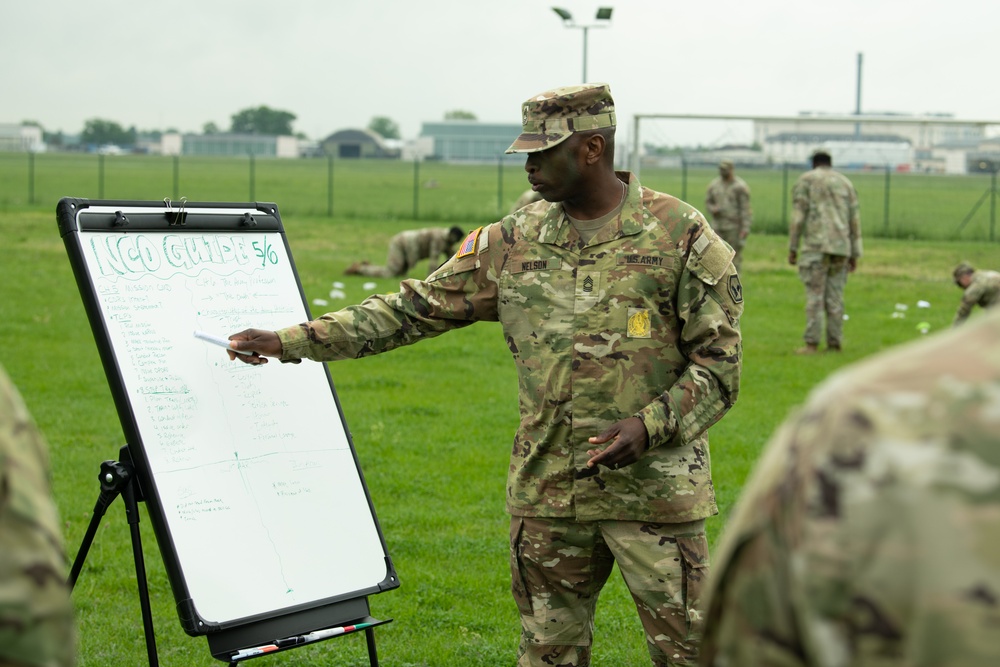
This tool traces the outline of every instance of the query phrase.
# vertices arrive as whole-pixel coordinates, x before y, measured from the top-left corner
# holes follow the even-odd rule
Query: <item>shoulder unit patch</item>
[[[743,289],[738,274],[734,273],[728,277],[728,288],[730,295],[734,303],[742,303],[743,299]]]

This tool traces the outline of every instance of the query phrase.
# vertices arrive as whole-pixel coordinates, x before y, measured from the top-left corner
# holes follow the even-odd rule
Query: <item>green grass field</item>
[[[374,616],[395,620],[376,632],[381,663],[388,667],[513,665],[519,627],[509,585],[504,485],[510,444],[517,421],[516,378],[498,324],[482,323],[383,356],[331,364],[331,371],[402,587],[370,598]],[[935,332],[949,327],[960,293],[950,280],[950,269],[960,260],[995,267],[998,246],[980,242],[913,241],[867,238],[865,257],[848,283],[845,351],[841,355],[795,356],[803,326],[803,290],[786,258],[786,238],[758,233],[751,236],[744,263],[744,380],[739,404],[711,431],[713,470],[722,514],[707,523],[713,545],[754,461],[775,427],[822,379],[844,365],[894,345],[920,338],[916,325],[925,320]],[[64,195],[96,197],[85,181],[69,182],[46,187],[35,206],[3,201],[0,212],[4,257],[0,265],[0,359],[16,383],[51,445],[55,494],[64,522],[70,560],[75,556],[97,500],[99,463],[117,456],[123,437],[95,344],[55,221],[55,201]],[[362,257],[381,262],[389,236],[407,227],[451,223],[464,210],[471,226],[490,218],[489,186],[466,192],[455,188],[453,208],[439,219],[326,214],[322,198],[310,193],[312,204],[300,204],[294,187],[279,195],[262,188],[257,198],[279,203],[291,248],[308,299],[328,298],[333,281],[343,281],[348,299],[330,302],[330,309],[365,298],[364,279],[341,275],[349,263]],[[80,667],[145,664],[145,647],[128,529],[121,501],[115,501],[104,518],[73,596],[78,615]],[[141,521],[160,665],[185,667],[216,664],[204,638],[184,635],[145,509]],[[647,664],[643,635],[630,599],[620,580],[614,576],[598,607],[595,665],[621,667]],[[364,640],[355,635],[261,659],[260,664],[367,665]],[[215,187],[208,172],[193,199],[242,200],[246,196],[224,179]],[[405,212],[409,191],[383,196],[381,206]],[[104,193],[110,198],[163,198],[139,189]],[[393,291],[396,281],[381,280],[375,291]],[[905,318],[893,318],[898,303],[908,305]],[[452,167],[454,182],[471,177]],[[521,189],[511,175],[511,200]],[[932,307],[918,310],[917,300],[927,300]]]

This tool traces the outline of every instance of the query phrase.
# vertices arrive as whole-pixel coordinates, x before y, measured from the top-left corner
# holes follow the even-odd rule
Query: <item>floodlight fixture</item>
[[[613,9],[610,7],[602,7],[597,10],[595,18],[598,22],[594,24],[584,25],[576,24],[573,19],[572,15],[568,10],[557,7],[552,7],[552,10],[563,20],[564,26],[572,28],[578,28],[582,30],[583,34],[583,75],[582,82],[587,83],[587,60],[588,30],[592,27],[606,27],[609,25]]]
[[[572,16],[570,12],[564,9],[556,7],[552,7],[553,11],[558,15],[565,21],[572,21]]]

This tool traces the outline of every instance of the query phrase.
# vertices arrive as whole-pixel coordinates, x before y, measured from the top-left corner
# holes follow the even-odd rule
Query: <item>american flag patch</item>
[[[475,252],[477,240],[483,227],[479,227],[471,232],[462,243],[456,254],[456,258],[461,258],[472,254]]]

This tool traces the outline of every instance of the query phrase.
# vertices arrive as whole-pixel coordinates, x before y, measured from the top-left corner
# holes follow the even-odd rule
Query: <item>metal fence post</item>
[[[255,199],[255,155],[251,152],[249,154],[249,201],[254,203]]]
[[[682,181],[681,196],[681,200],[687,202],[687,163],[686,159],[682,158],[681,163],[681,172]]]
[[[173,155],[173,196],[175,200],[179,200],[179,155]]]
[[[334,157],[332,153],[328,155],[327,182],[327,189],[328,217],[332,217],[334,208],[334,183],[333,179]]]
[[[413,194],[413,219],[418,221],[419,217],[418,207],[419,201],[419,157],[414,157],[414,171]]]
[[[782,195],[781,199],[782,203],[782,218],[781,216],[782,225],[787,231],[788,227],[788,203],[789,199],[788,184],[788,175],[789,165],[786,160],[782,166]]]
[[[503,209],[503,158],[501,155],[498,159],[498,177],[497,192],[498,190],[497,199],[497,209],[498,215],[502,215]]]
[[[34,174],[35,170],[34,167],[35,157],[33,151],[29,150],[28,153],[28,201],[29,205],[34,204]]]
[[[884,206],[883,217],[884,215],[884,232],[888,235],[890,219],[889,215],[890,209],[890,197],[891,175],[891,166],[886,163],[885,168]]]
[[[990,240],[992,243],[995,239],[996,204],[997,194],[997,175],[998,167],[995,163],[991,175],[991,196],[990,219]]]

